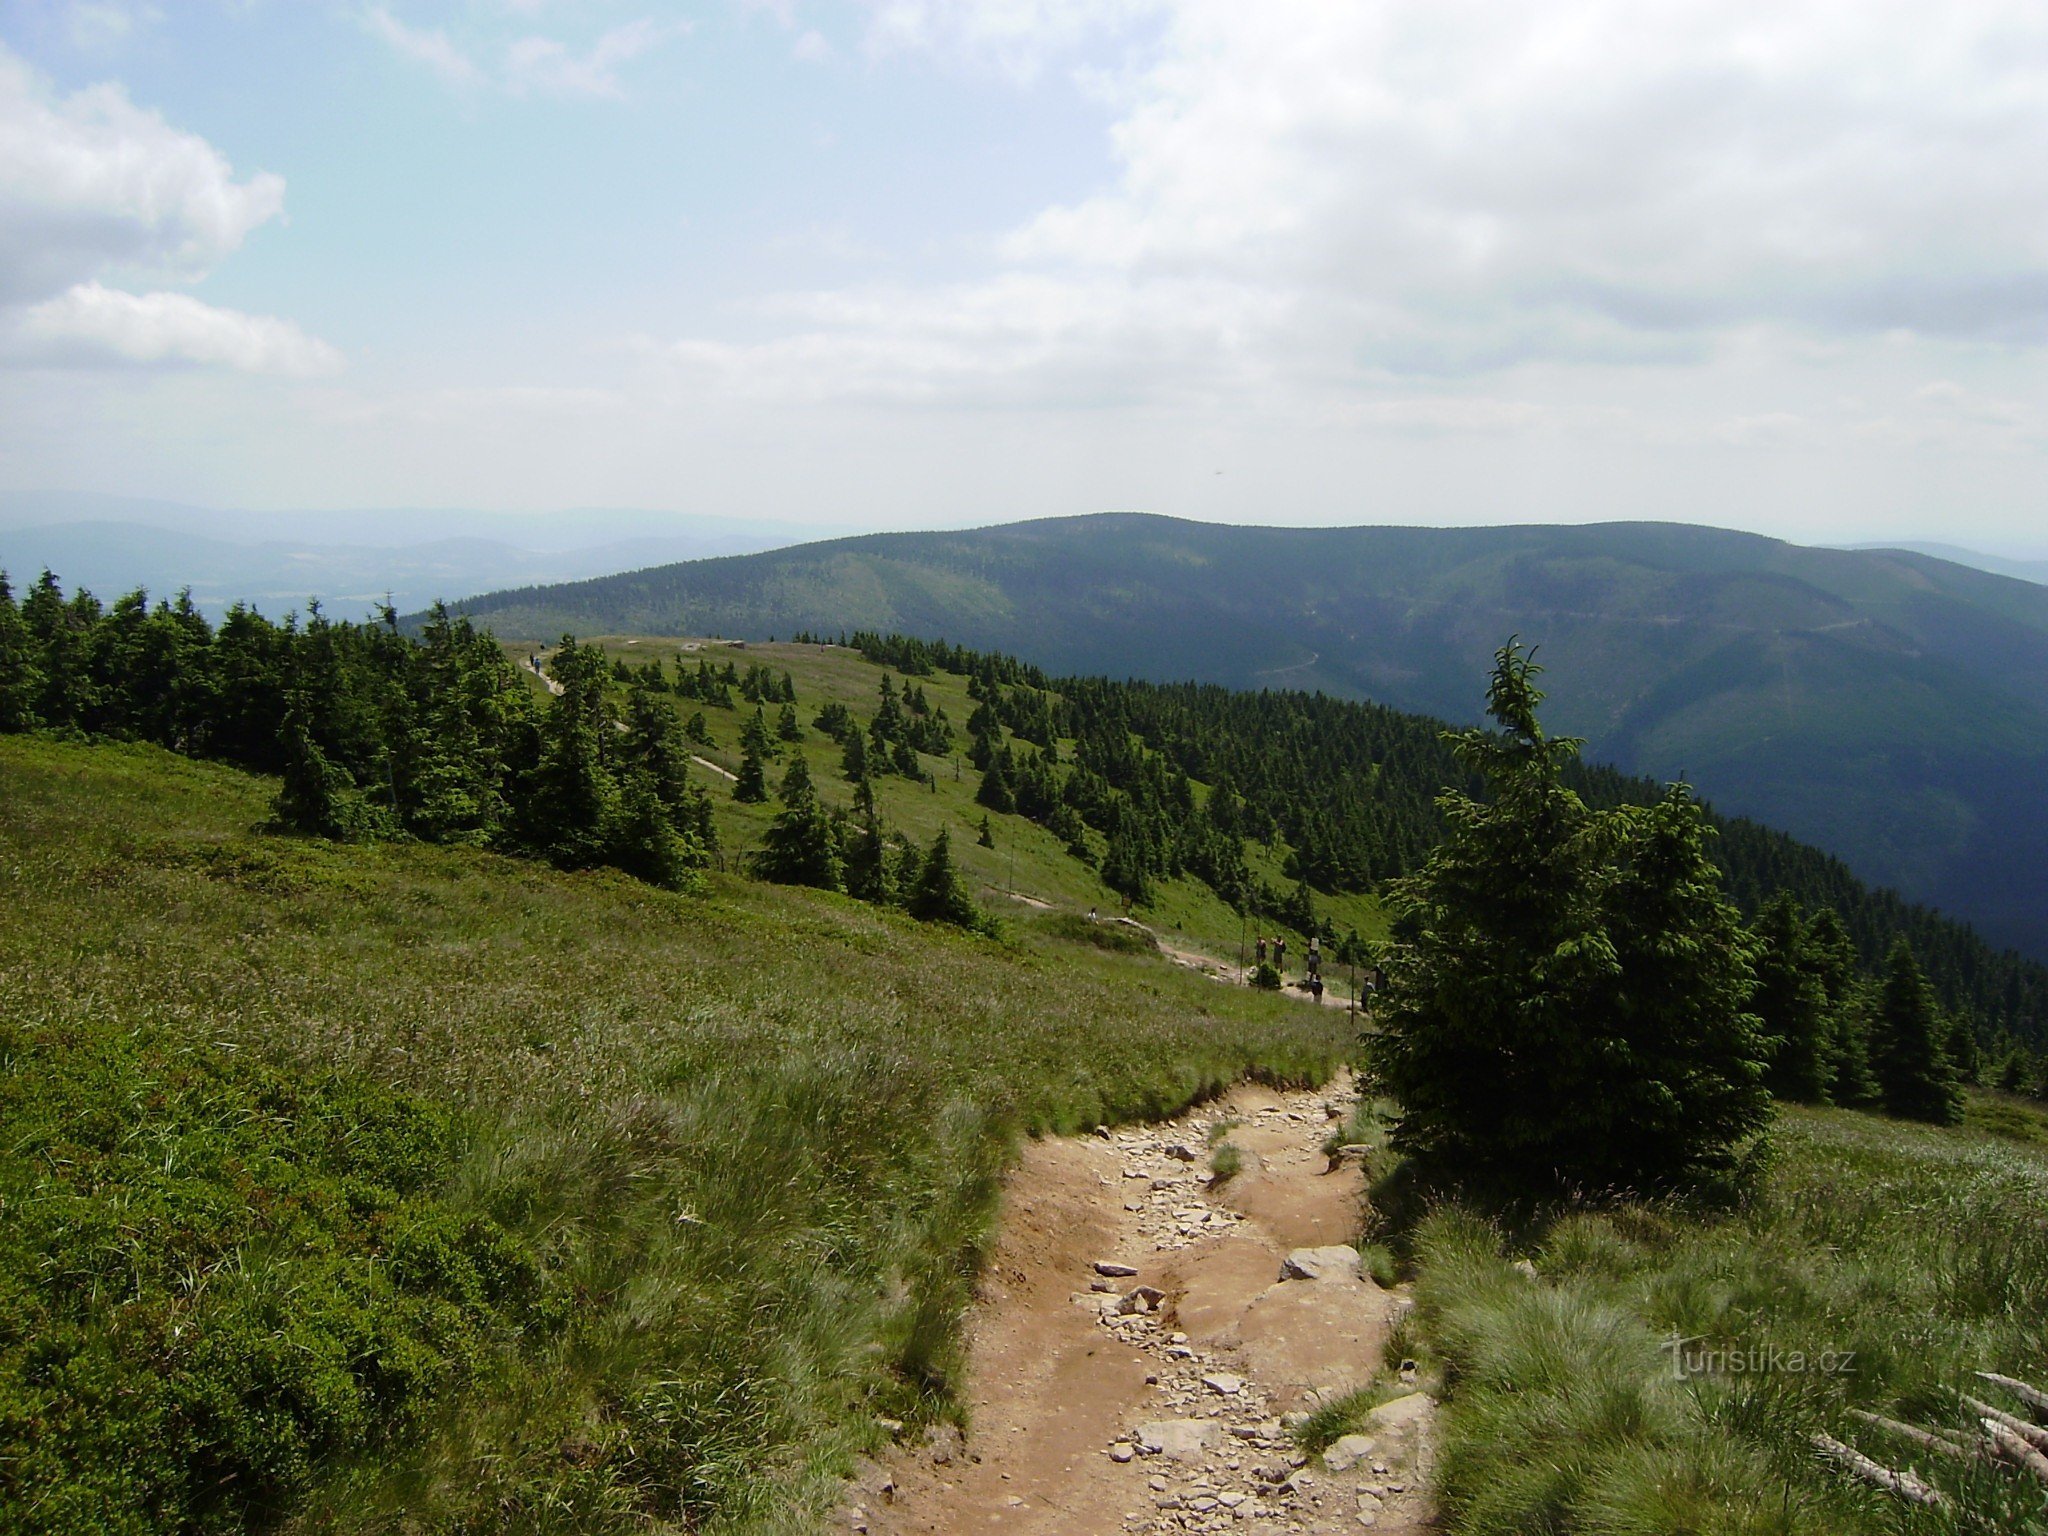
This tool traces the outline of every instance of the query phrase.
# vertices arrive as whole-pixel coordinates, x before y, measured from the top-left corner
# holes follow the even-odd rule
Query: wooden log
[[[2043,1482],[2048,1484],[2048,1456],[2006,1425],[1988,1416],[1980,1421],[1991,1444],[2008,1459]]]
[[[1939,1507],[1946,1505],[1946,1497],[1910,1472],[1896,1471],[1886,1467],[1826,1433],[1816,1433],[1810,1438],[1822,1453],[1860,1479],[1922,1506]]]
[[[1988,1420],[1999,1424],[2039,1451],[2048,1452],[2048,1431],[2025,1421],[1965,1394],[1960,1394],[1965,1405],[1982,1420]]]
[[[1981,1457],[1981,1451],[1950,1433],[1932,1431],[1863,1410],[1851,1410],[1853,1416],[1914,1443],[1956,1459],[1971,1459]]]
[[[2048,1393],[2025,1382],[1999,1373],[1981,1371],[1974,1373],[1981,1379],[1999,1386],[2010,1392],[2034,1411],[2048,1413]]]
[[[1981,1420],[1987,1436],[1998,1449],[2016,1464],[2029,1472],[2041,1482],[2048,1483],[2048,1457],[2006,1426],[1993,1419],[1988,1418]]]

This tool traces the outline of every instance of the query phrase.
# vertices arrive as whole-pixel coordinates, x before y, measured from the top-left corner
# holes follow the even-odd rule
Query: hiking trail
[[[1325,1140],[1348,1119],[1356,1093],[1348,1077],[1320,1091],[1285,1093],[1248,1085],[1171,1123],[1030,1142],[1006,1183],[999,1235],[968,1325],[970,1435],[937,1426],[856,1480],[841,1511],[841,1528],[878,1536],[947,1536],[984,1530],[1026,1536],[1162,1536],[1166,1533],[1417,1533],[1433,1529],[1426,1492],[1435,1405],[1382,1359],[1390,1330],[1410,1303],[1361,1274],[1354,1243],[1361,1218],[1362,1176],[1355,1158],[1326,1156]],[[1297,1448],[1289,1419],[1360,1386],[1386,1381],[1388,1398],[1366,1430],[1311,1458]],[[1244,1158],[1241,1172],[1211,1188],[1209,1131],[1221,1123]]]

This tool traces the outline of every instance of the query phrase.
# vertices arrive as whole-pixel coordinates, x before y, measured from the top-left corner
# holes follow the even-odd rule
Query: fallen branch
[[[1994,1372],[1979,1371],[1974,1373],[1981,1379],[2001,1387],[2010,1392],[2030,1408],[2038,1412],[2048,1412],[2048,1393],[2020,1380]]]
[[[1921,1428],[1863,1410],[1851,1410],[1853,1416],[1907,1440],[1955,1459],[1981,1459],[1982,1451],[1951,1434]]]
[[[2044,1483],[2048,1483],[2048,1457],[2006,1426],[1993,1419],[1985,1418],[1981,1422],[1987,1436],[1996,1447],[2010,1459]]]
[[[1895,1471],[1875,1461],[1841,1441],[1824,1433],[1814,1433],[1812,1441],[1822,1453],[1842,1466],[1854,1476],[1917,1504],[1933,1507],[1944,1507],[1947,1501],[1943,1495],[1910,1472]]]
[[[2048,1431],[2027,1422],[1965,1394],[1959,1394],[1964,1404],[1981,1419],[1997,1423],[2038,1451],[2048,1452]]]

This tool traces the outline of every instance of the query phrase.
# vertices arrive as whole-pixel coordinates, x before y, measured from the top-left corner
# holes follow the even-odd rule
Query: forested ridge
[[[981,674],[1008,684],[1002,709],[1028,741],[1047,728],[1031,724],[1044,711],[1062,735],[1080,738],[1076,768],[1092,769],[1132,800],[1150,867],[1164,874],[1204,846],[1204,823],[1289,847],[1289,872],[1323,891],[1365,888],[1411,872],[1442,835],[1437,800],[1447,786],[1474,793],[1479,786],[1457,760],[1442,721],[1316,693],[1235,691],[1216,685],[1054,678],[1029,665],[944,644],[862,633],[847,638],[872,658],[912,675],[935,667]],[[1897,938],[1907,938],[1947,1006],[1973,1014],[1988,1044],[2007,1034],[2038,1044],[2048,1026],[2048,967],[1983,942],[1968,926],[1860,881],[1840,860],[1752,820],[1709,815],[1719,833],[1712,848],[1737,904],[1752,915],[1779,893],[1838,914],[1864,966],[1875,971]],[[1595,807],[1658,802],[1660,785],[1604,767],[1573,762],[1565,781]],[[1200,815],[1177,816],[1180,777],[1216,786]],[[1246,891],[1255,908],[1275,904],[1274,892]],[[1116,747],[1126,739],[1144,744],[1149,756]]]
[[[1054,676],[1017,659],[916,638],[861,632],[839,638],[905,680],[899,690],[885,677],[872,718],[833,706],[809,721],[842,746],[841,764],[792,764],[777,787],[767,771],[799,716],[794,687],[761,667],[632,665],[566,639],[546,663],[560,698],[542,706],[494,638],[440,610],[413,636],[395,622],[337,622],[317,610],[278,623],[239,607],[216,628],[186,602],[68,595],[47,572],[18,599],[0,580],[0,730],[51,728],[138,739],[280,776],[279,825],[328,836],[477,843],[571,867],[609,865],[677,889],[718,852],[706,790],[688,779],[693,719],[704,708],[758,711],[737,794],[784,802],[768,847],[749,858],[754,873],[906,902],[937,849],[912,850],[857,792],[853,815],[824,812],[810,792],[811,774],[837,771],[854,783],[891,773],[919,778],[958,746],[982,775],[981,804],[1048,826],[1115,891],[1142,907],[1152,880],[1194,875],[1235,907],[1345,942],[1317,913],[1316,893],[1370,891],[1413,871],[1441,837],[1440,794],[1476,790],[1435,719],[1321,694]],[[1865,970],[1875,973],[1895,939],[1907,938],[1945,1006],[1973,1018],[1977,1039],[1996,1051],[2009,1037],[2038,1047],[2048,1026],[2048,970],[1925,908],[1864,885],[1837,859],[1743,818],[1717,818],[1713,852],[1738,903],[1752,915],[1779,892],[1838,916]],[[1655,804],[1662,791],[1651,781],[1574,763],[1567,780],[1591,805]],[[962,722],[926,707],[914,680],[938,670],[966,676],[975,710]],[[1252,842],[1283,851],[1283,886],[1253,873],[1244,855]]]
[[[977,650],[1021,654],[1058,676],[1104,675],[1316,690],[1469,724],[1491,650],[1512,633],[1541,648],[1553,725],[1587,740],[1593,758],[1660,781],[1690,775],[1723,807],[1837,853],[1864,879],[1971,921],[1995,942],[2048,961],[2048,810],[2037,791],[2048,772],[2048,589],[1898,551],[1812,549],[1729,530],[1655,522],[1479,528],[1226,526],[1143,514],[1101,513],[950,532],[876,534],[464,599],[459,607],[503,636],[708,634],[753,639],[805,630],[943,635]]]

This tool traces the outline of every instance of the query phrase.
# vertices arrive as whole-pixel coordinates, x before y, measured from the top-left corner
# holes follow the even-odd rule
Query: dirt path
[[[1133,1536],[1223,1530],[1248,1533],[1418,1532],[1430,1529],[1425,1498],[1431,1403],[1416,1393],[1380,1409],[1370,1448],[1348,1441],[1330,1464],[1300,1454],[1283,1418],[1382,1377],[1386,1333],[1407,1302],[1360,1275],[1351,1242],[1360,1216],[1360,1176],[1349,1160],[1332,1173],[1322,1143],[1351,1105],[1349,1085],[1290,1095],[1249,1088],[1170,1125],[1031,1144],[1007,1185],[1002,1229],[970,1330],[969,1439],[937,1433],[858,1483],[845,1525],[878,1536],[947,1536],[987,1530],[1025,1536]],[[1219,1189],[1207,1188],[1210,1125],[1224,1120],[1245,1168]],[[1283,1279],[1283,1264],[1315,1276]]]

